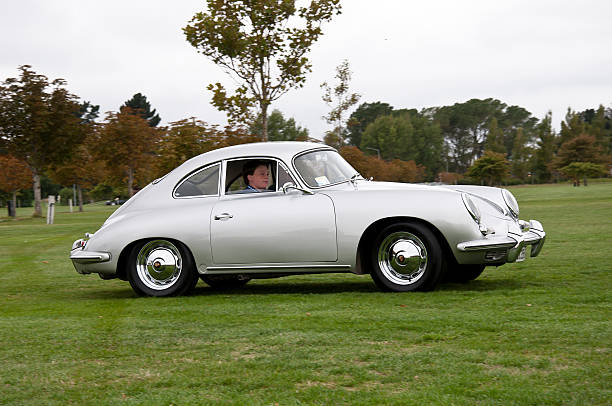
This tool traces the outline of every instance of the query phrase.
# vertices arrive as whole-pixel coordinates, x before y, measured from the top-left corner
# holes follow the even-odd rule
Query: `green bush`
[[[68,203],[69,199],[73,199],[74,198],[73,189],[71,188],[63,188],[59,191],[59,195],[61,198],[60,204],[63,205],[68,205]],[[73,205],[76,204],[73,200]]]
[[[105,200],[109,200],[114,198],[114,191],[112,187],[106,184],[102,183],[97,185],[92,189],[88,192],[90,197],[95,201]]]

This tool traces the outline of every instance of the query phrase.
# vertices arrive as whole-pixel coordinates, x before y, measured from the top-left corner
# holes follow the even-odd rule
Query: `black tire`
[[[229,289],[238,288],[243,286],[247,284],[250,280],[250,278],[242,276],[234,275],[217,275],[213,276],[209,275],[200,275],[200,279],[210,286],[216,289]]]
[[[161,239],[138,242],[132,249],[127,264],[127,278],[132,288],[137,294],[142,295],[159,297],[184,295],[193,289],[197,283],[198,277],[191,254],[182,243]]]
[[[485,265],[475,264],[468,265],[455,265],[452,270],[452,274],[448,276],[452,282],[465,283],[477,279],[483,272],[485,268]]]
[[[381,230],[375,240],[371,253],[372,278],[379,288],[386,291],[402,292],[413,291],[428,291],[434,289],[442,276],[443,264],[442,250],[437,239],[428,227],[419,223],[403,222],[388,226]]]

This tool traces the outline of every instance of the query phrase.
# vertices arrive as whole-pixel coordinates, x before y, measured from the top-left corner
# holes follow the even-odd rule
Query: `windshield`
[[[357,171],[336,152],[327,150],[315,151],[298,156],[294,161],[297,170],[303,179],[309,187],[322,187],[350,180],[358,175]]]

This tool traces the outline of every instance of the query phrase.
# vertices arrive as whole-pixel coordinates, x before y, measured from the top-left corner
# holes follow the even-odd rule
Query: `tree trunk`
[[[16,218],[16,207],[17,198],[16,200],[17,191],[13,191],[12,196],[12,217],[15,218]]]
[[[40,177],[36,169],[34,167],[33,172],[33,181],[34,203],[34,212],[33,217],[42,217],[41,200],[41,192]]]
[[[83,195],[81,186],[77,184],[77,189],[79,204],[79,212],[83,212]]]
[[[129,197],[131,198],[133,195],[133,187],[134,175],[134,171],[132,167],[128,168],[128,189]]]
[[[268,105],[262,102],[261,107],[262,127],[262,141],[264,142],[268,141],[268,114],[267,116]]]

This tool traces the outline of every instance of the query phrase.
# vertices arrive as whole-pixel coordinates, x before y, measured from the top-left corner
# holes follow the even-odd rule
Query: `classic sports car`
[[[546,239],[541,222],[519,220],[519,207],[513,195],[505,189],[477,186],[436,186],[379,182],[364,179],[332,148],[321,144],[296,142],[269,142],[226,147],[194,157],[163,177],[154,181],[116,210],[96,232],[74,242],[70,256],[78,274],[98,273],[102,279],[118,278],[128,281],[137,294],[155,296],[180,295],[192,289],[200,278],[213,287],[241,286],[254,278],[269,278],[299,274],[346,272],[369,274],[381,289],[391,291],[431,290],[443,279],[467,281],[477,278],[487,266],[497,266],[538,256]],[[258,193],[247,193],[243,169],[254,164],[266,166],[269,173],[267,188]]]

